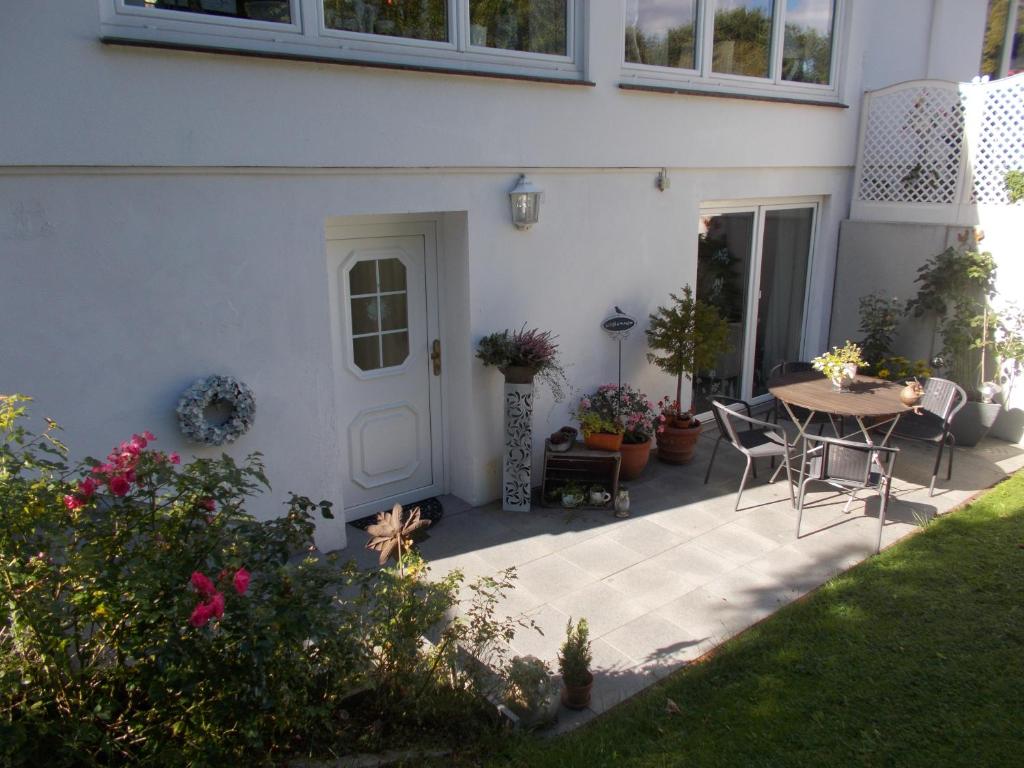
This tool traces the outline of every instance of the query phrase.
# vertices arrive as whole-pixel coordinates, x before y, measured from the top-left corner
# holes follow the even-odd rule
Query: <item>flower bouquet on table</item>
[[[862,350],[858,345],[847,340],[843,347],[833,347],[830,352],[826,352],[811,361],[814,369],[820,371],[831,380],[834,389],[838,391],[848,391],[850,383],[855,379],[858,367],[869,365],[862,357]]]

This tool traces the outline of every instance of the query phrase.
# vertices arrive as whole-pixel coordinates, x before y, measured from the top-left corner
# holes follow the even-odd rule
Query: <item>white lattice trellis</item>
[[[864,105],[867,112],[863,138],[858,196],[861,201],[874,203],[921,203],[948,204],[956,202],[964,141],[964,107],[957,84],[933,83],[909,83],[871,94]]]
[[[976,99],[981,103],[981,113],[978,129],[978,139],[971,154],[973,180],[971,201],[977,204],[1010,204],[1005,184],[1006,172],[1012,170],[1024,170],[1024,78],[1016,77],[970,86],[972,102]]]

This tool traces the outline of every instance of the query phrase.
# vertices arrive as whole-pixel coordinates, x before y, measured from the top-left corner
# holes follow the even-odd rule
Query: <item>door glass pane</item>
[[[493,0],[470,0],[470,41],[472,45],[485,47],[544,54],[567,55],[567,0],[518,0],[514,2],[497,2]]]
[[[125,6],[188,12],[234,18],[287,23],[292,23],[290,0],[125,0]]]
[[[399,259],[391,258],[377,261],[379,271],[380,281],[380,292],[406,291],[406,268]]]
[[[378,321],[379,310],[377,297],[359,298],[352,299],[352,328],[353,334],[360,334],[375,333],[379,330]]]
[[[433,41],[448,41],[447,0],[323,0],[325,26],[330,29]]]
[[[361,369],[365,371],[375,370],[381,368],[380,359],[380,351],[379,338],[376,334],[371,336],[358,338],[353,339],[353,358],[356,365]]]
[[[349,274],[350,288],[350,292],[353,296],[376,293],[377,289],[376,263],[373,259],[359,262],[353,266]]]
[[[718,0],[714,20],[713,53],[713,72],[765,78],[769,76],[769,68],[774,0]]]
[[[381,296],[380,301],[381,331],[402,330],[408,328],[407,315],[407,302],[405,294]]]
[[[799,361],[804,315],[804,296],[807,279],[814,208],[803,208],[790,210],[770,210],[765,213],[764,232],[762,251],[754,367],[752,374],[752,395],[757,396],[767,393],[767,382],[771,369],[781,361]]]
[[[695,29],[697,20],[698,0],[678,0],[672,3],[661,0],[626,0],[625,58],[627,62],[686,69],[696,69]]]
[[[787,0],[786,9],[782,71],[782,80],[822,84],[828,84],[831,64],[833,17],[833,0]]]
[[[755,222],[755,213],[751,211],[702,216],[700,222],[698,247],[697,298],[716,307],[729,324],[731,350],[720,356],[714,368],[698,372],[694,385],[694,402],[698,413],[710,410],[709,397],[717,394],[741,398],[744,328]]]
[[[396,366],[402,364],[408,356],[409,348],[409,340],[407,332],[403,331],[401,332],[383,334],[382,339],[383,363],[384,367]]]

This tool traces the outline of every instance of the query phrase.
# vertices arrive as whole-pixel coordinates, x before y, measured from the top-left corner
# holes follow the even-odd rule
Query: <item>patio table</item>
[[[867,443],[875,444],[870,430],[888,426],[880,444],[885,446],[902,414],[914,410],[903,404],[899,397],[902,386],[886,380],[862,375],[858,375],[850,385],[849,391],[836,391],[829,379],[815,371],[788,374],[769,381],[769,392],[783,404],[797,428],[801,439],[814,415],[819,412],[828,415],[835,429],[835,417],[854,418]],[[802,422],[793,411],[793,407],[804,408],[808,413]]]

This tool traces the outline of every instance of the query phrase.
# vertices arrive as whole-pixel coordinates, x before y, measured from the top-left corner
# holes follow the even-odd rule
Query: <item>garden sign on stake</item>
[[[622,341],[627,339],[638,321],[624,312],[616,305],[615,312],[604,319],[601,323],[601,328],[618,342],[618,384],[620,391],[622,384]]]

